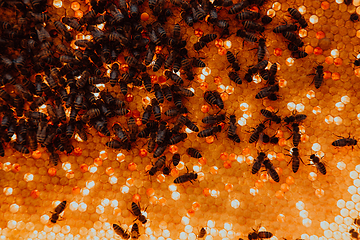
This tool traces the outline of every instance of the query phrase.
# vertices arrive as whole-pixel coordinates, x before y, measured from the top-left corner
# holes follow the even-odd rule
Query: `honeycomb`
[[[11,239],[67,239],[96,239],[109,240],[122,238],[114,232],[113,223],[129,231],[133,227],[135,217],[130,211],[132,202],[140,203],[142,213],[148,220],[144,225],[137,221],[141,235],[138,239],[196,239],[202,227],[207,231],[203,239],[247,239],[252,230],[269,231],[274,235],[269,239],[303,239],[307,240],[352,239],[349,230],[359,228],[354,223],[360,212],[360,164],[358,160],[359,146],[335,147],[331,143],[340,138],[353,137],[357,140],[360,117],[358,90],[360,71],[354,64],[359,51],[360,25],[349,20],[352,13],[360,13],[360,0],[355,0],[347,6],[342,0],[332,1],[268,1],[260,9],[261,13],[273,17],[273,21],[265,27],[266,45],[268,52],[265,57],[270,64],[277,63],[277,77],[280,87],[278,100],[255,99],[255,95],[267,84],[257,74],[251,83],[234,84],[227,75],[230,70],[225,54],[229,50],[235,54],[241,68],[239,74],[242,79],[248,67],[257,63],[256,44],[245,42],[234,33],[241,26],[235,16],[227,14],[229,7],[219,9],[219,18],[226,19],[230,24],[230,36],[217,39],[198,52],[193,51],[193,46],[203,34],[215,33],[220,35],[219,29],[202,20],[189,28],[181,18],[179,9],[166,2],[174,11],[165,26],[168,33],[177,22],[181,25],[181,36],[186,39],[189,57],[201,57],[206,64],[206,68],[194,68],[195,79],[191,81],[185,80],[185,86],[193,91],[196,96],[187,98],[184,102],[190,113],[186,116],[202,130],[206,127],[200,120],[206,116],[218,113],[220,109],[205,102],[203,95],[206,90],[218,91],[225,104],[223,112],[228,116],[235,114],[241,143],[236,143],[227,138],[227,124],[223,127],[222,132],[208,138],[198,138],[196,133],[185,127],[187,139],[168,148],[164,153],[168,166],[174,153],[180,153],[181,161],[167,176],[159,172],[152,176],[147,174],[156,160],[147,150],[147,139],[138,138],[130,151],[107,148],[106,143],[115,137],[112,130],[110,137],[99,134],[93,127],[87,128],[88,140],[83,142],[77,134],[70,142],[75,147],[71,154],[60,153],[60,163],[56,166],[50,162],[48,151],[39,145],[37,150],[25,155],[16,151],[8,144],[4,144],[5,156],[0,158],[1,175],[0,180],[0,240]],[[252,129],[267,119],[259,113],[261,109],[268,109],[283,117],[296,113],[308,115],[300,124],[301,141],[298,148],[303,162],[296,174],[292,172],[289,154],[293,146],[291,132],[284,124],[266,123],[265,133],[279,137],[279,144],[249,143]],[[131,87],[127,96],[122,95],[118,84],[114,88],[107,83],[98,87],[125,101],[129,114],[108,119],[109,130],[115,122],[125,127],[130,116],[134,117],[139,128],[143,129],[140,119],[145,107],[155,95],[141,87]],[[273,33],[272,29],[284,22],[292,22],[287,10],[291,7],[298,9],[310,26],[297,32],[305,45],[303,49],[309,56],[299,59],[293,58],[282,35]],[[53,21],[59,20],[64,16],[79,18],[91,9],[89,1],[75,1],[48,0],[47,12],[51,17],[46,27],[47,31],[53,29]],[[252,166],[260,151],[265,152],[279,175],[281,181],[275,182],[262,167],[258,174],[251,174]],[[174,185],[174,179],[188,171],[198,173],[197,181]],[[327,172],[324,176],[313,166],[309,165],[311,154],[317,154],[325,164]],[[324,66],[324,82],[317,90],[312,82],[317,64]],[[55,224],[51,223],[52,212],[63,201],[67,201],[66,207]],[[155,82],[173,84],[170,80],[165,80],[163,70],[155,73],[148,67],[148,72]],[[140,8],[140,13],[147,13],[151,17],[140,22],[145,26],[154,20],[147,1]],[[16,13],[3,7],[1,21],[15,21]],[[186,148],[197,148],[203,157],[199,159],[193,158],[186,154]],[[124,68],[126,54],[121,54],[117,62]],[[161,107],[163,113],[174,105],[166,101]],[[77,40],[91,36],[84,30],[83,34],[76,35]],[[103,64],[102,71],[108,74],[111,66]],[[161,116],[172,125],[176,119]],[[52,41],[56,44],[63,41],[59,36]],[[169,51],[165,48],[157,50],[167,55]]]

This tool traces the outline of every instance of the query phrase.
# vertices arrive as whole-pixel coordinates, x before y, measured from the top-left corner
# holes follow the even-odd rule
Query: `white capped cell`
[[[215,226],[215,221],[211,220],[208,220],[207,225],[207,227],[212,228],[216,227]]]
[[[339,215],[335,217],[335,222],[338,224],[342,224],[343,222],[343,217]]]
[[[240,204],[241,203],[237,200],[233,200],[232,202],[231,200],[231,206],[235,209],[239,208]]]
[[[326,221],[322,221],[320,224],[321,228],[324,230],[330,229],[329,228],[329,223]]]
[[[336,223],[331,223],[330,226],[330,230],[333,231],[337,231],[338,229],[338,224]]]
[[[354,202],[350,201],[347,201],[346,204],[346,208],[350,210],[353,209],[354,209],[355,205]]]
[[[345,217],[349,216],[349,210],[345,208],[342,208],[340,211],[341,216]]]
[[[337,207],[340,208],[344,208],[346,204],[346,202],[342,199],[341,199],[337,201]]]

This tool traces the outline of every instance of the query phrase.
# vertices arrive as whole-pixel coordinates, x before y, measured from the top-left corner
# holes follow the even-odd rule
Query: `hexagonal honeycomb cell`
[[[359,0],[315,1],[254,0],[169,0],[118,0],[16,0],[0,2],[0,102],[1,125],[0,138],[0,240],[71,239],[128,239],[189,240],[288,239],[322,240],[331,239],[356,239],[359,229],[360,193],[359,134],[360,114],[358,90],[360,72],[359,23],[355,16],[360,13]]]

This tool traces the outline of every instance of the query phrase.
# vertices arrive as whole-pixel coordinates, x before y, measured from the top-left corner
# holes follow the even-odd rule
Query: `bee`
[[[246,32],[245,30],[240,29],[236,32],[236,36],[240,37],[244,39],[244,41],[253,42],[257,42],[258,40],[256,36],[254,34]]]
[[[163,121],[161,122],[160,123],[159,130],[158,130],[156,138],[156,143],[160,144],[160,145],[165,141],[166,135],[168,129],[167,128],[167,123]]]
[[[308,24],[305,19],[298,10],[297,10],[293,8],[288,8],[288,11],[293,19],[297,20],[300,25],[302,28],[306,28],[308,25]]]
[[[314,165],[319,171],[321,173],[324,175],[326,175],[326,168],[324,163],[322,162],[320,162],[320,158],[318,157],[314,154],[313,153],[310,157],[310,164],[307,165]],[[354,222],[355,224],[360,225],[355,222],[359,219],[355,219]]]
[[[262,25],[266,25],[272,22],[273,18],[267,15],[265,15],[261,18],[261,22],[264,24]]]
[[[294,122],[298,123],[306,119],[307,117],[307,115],[303,114],[294,114],[294,113],[290,116],[288,116],[284,118],[284,122],[287,124],[294,123]]]
[[[55,28],[64,36],[66,41],[70,42],[73,38],[71,34],[66,27],[61,21],[55,21],[54,24]],[[66,51],[66,52],[63,53],[70,53]],[[65,49],[64,47],[63,49]]]
[[[164,113],[166,116],[173,117],[177,116],[181,114],[185,114],[189,112],[188,111],[187,108],[183,107],[185,108],[179,108],[181,109],[176,108],[172,108],[168,110]]]
[[[53,151],[51,152],[50,153],[49,158],[50,162],[51,162],[55,165],[53,166],[57,166],[59,161],[60,161],[60,157],[59,154],[54,151]]]
[[[214,135],[219,132],[221,132],[222,128],[221,125],[217,125],[206,129],[199,132],[197,136],[201,138],[202,138]]]
[[[229,9],[228,14],[236,14],[240,12],[244,9],[250,6],[250,2],[248,0],[244,0],[234,5]]]
[[[50,221],[53,223],[56,223],[58,219],[60,214],[64,211],[65,207],[66,207],[67,201],[63,201],[58,205],[57,205],[53,213],[52,214]]]
[[[205,228],[202,227],[197,237],[198,238],[204,238],[206,234],[207,233]]]
[[[108,147],[114,149],[126,149],[126,143],[120,142],[116,140],[112,140],[106,143],[107,148]]]
[[[172,158],[172,162],[174,166],[177,166],[180,162],[180,154],[179,153],[175,153]]]
[[[17,151],[24,154],[29,154],[30,152],[27,147],[16,142],[12,142],[11,147]]]
[[[122,12],[119,11],[114,4],[110,4],[108,8],[110,13],[113,17],[113,21],[118,24],[120,24],[125,18],[125,17]]]
[[[158,54],[154,64],[153,67],[153,71],[156,72],[161,68],[165,61],[165,57],[161,54]]]
[[[356,230],[352,229],[348,231],[350,232],[348,233],[350,233],[352,238],[355,239],[359,239],[359,234]]]
[[[3,157],[5,156],[5,153],[2,141],[0,141],[0,156]]]
[[[44,27],[43,25],[39,23],[40,24],[36,24],[35,27],[39,41],[42,42],[44,42],[51,39],[51,37],[49,33]]]
[[[198,174],[193,172],[188,173],[188,167],[187,169],[187,173],[186,173],[182,175],[181,175],[174,180],[174,183],[184,183],[190,181],[192,184],[192,181],[196,180],[198,176]]]
[[[233,53],[229,51],[227,51],[226,56],[228,61],[231,65],[231,66],[234,70],[235,71],[239,71],[240,69],[239,63],[237,61]]]
[[[275,112],[275,113],[265,109],[261,109],[261,111],[260,111],[263,116],[269,119],[271,125],[271,121],[273,121],[277,124],[281,123],[281,117],[275,114],[279,111]]]
[[[324,76],[323,67],[322,65],[318,65],[315,69],[315,75],[313,79],[312,84],[314,81],[315,86],[317,89],[320,88],[321,85],[323,81]]]
[[[228,75],[229,79],[235,83],[238,84],[242,84],[242,81],[240,77],[237,73],[238,72],[231,71],[233,72],[229,72]]]
[[[245,11],[238,13],[236,16],[237,19],[240,20],[256,20],[260,18],[260,13],[252,11]]]
[[[266,46],[266,42],[265,38],[260,38],[259,41],[257,54],[258,58],[258,62],[261,62],[264,58],[267,51]]]
[[[236,117],[235,115],[231,115],[230,118],[229,123],[228,134],[228,138],[234,141],[235,142],[240,143],[240,139],[238,135],[237,133],[236,135],[236,128],[237,130],[236,121]]]
[[[286,31],[284,32],[282,32],[282,34],[285,38],[291,42],[296,46],[299,47],[303,47],[304,45],[304,43],[298,35],[292,32]]]
[[[254,229],[253,228],[253,232],[248,234],[248,238],[249,240],[262,239],[270,238],[274,235],[270,232],[264,231],[260,231],[260,232]],[[276,172],[275,169],[274,171]],[[266,161],[268,161],[267,159]]]
[[[171,91],[182,96],[187,97],[192,97],[196,94],[190,90],[177,85],[171,85],[170,90],[171,88]]]
[[[298,29],[298,25],[294,24],[286,24],[284,25],[280,25],[274,28],[273,31],[275,33],[291,32],[299,30]]]
[[[353,0],[344,0],[344,3],[347,5],[349,5],[353,3]]]
[[[134,239],[138,239],[140,237],[139,228],[137,223],[134,223],[131,229],[130,234],[131,238]]]
[[[147,221],[146,217],[142,214],[140,206],[140,203],[136,204],[135,202],[132,202],[131,208],[133,209],[129,210],[133,215],[137,217],[136,219],[140,221],[141,222],[143,223],[141,224],[145,224]],[[146,207],[144,211],[146,211],[147,207]]]
[[[291,55],[292,57],[297,59],[304,58],[308,55],[306,52],[302,51],[294,51],[296,52],[292,52]]]
[[[270,95],[275,93],[279,91],[279,85],[270,85],[272,86],[262,88],[256,95],[255,98],[257,99],[261,99],[267,97],[271,96]]]
[[[359,218],[355,218],[357,219],[354,219],[354,224],[360,226],[360,219]]]
[[[185,116],[186,120],[185,123],[186,127],[188,127],[191,131],[195,132],[199,132],[199,128],[191,121],[186,117]]]
[[[120,142],[127,142],[128,140],[128,138],[125,132],[122,128],[118,123],[115,123],[112,128],[117,137],[122,141]]]
[[[194,44],[194,49],[197,53],[198,52],[206,46],[206,42],[200,41]]]
[[[214,6],[219,6],[228,7],[233,5],[233,1],[231,0],[216,0],[213,2]]]
[[[151,100],[152,110],[153,112],[156,120],[159,121],[161,120],[161,111],[160,106],[156,98],[154,98]]]
[[[260,152],[257,157],[252,167],[252,174],[256,174],[260,169],[263,163],[267,158],[266,159],[266,154],[264,152]]]
[[[299,125],[298,123],[293,123],[292,126],[292,132],[293,140],[293,144],[296,148],[299,145],[301,136],[300,132]]]
[[[300,161],[303,162],[300,156],[299,151],[297,147],[295,147],[290,150],[291,156],[291,161],[289,163],[293,162],[292,163],[292,169],[295,174],[298,170],[300,165]],[[289,154],[288,156],[290,156]]]
[[[171,68],[171,67],[173,64],[175,60],[178,55],[178,52],[174,50],[171,50],[164,63],[164,68],[167,69]]]
[[[158,145],[158,146],[155,151],[153,155],[154,158],[156,158],[162,155],[166,149],[168,145],[165,143],[166,144],[162,144]]]
[[[211,34],[207,34],[201,37],[200,37],[199,41],[207,43],[209,43],[213,41],[217,38],[217,34],[213,34],[213,33]]]
[[[204,94],[204,98],[207,103],[211,105],[215,105],[222,109],[224,108],[224,104],[221,98],[219,93],[216,91],[212,91],[207,90]]]
[[[256,128],[253,128],[253,131],[251,137],[250,135],[249,143],[252,143],[257,142],[260,136],[260,135],[266,128],[264,124],[266,122],[262,122],[264,123],[260,123]]]
[[[172,92],[169,85],[163,85],[161,89],[167,101],[172,101],[173,98],[172,93]]]
[[[110,84],[113,88],[115,86],[119,79],[120,73],[119,69],[119,65],[120,64],[114,63],[111,68],[110,77]]]
[[[181,14],[182,19],[183,19],[188,26],[191,27],[194,25],[194,19],[192,15],[193,14],[189,12],[191,11],[183,11]],[[187,1],[183,1],[181,2],[185,2]]]
[[[219,114],[221,115],[214,114],[216,115],[211,115],[207,116],[202,119],[202,122],[209,125],[218,124],[216,123],[222,122],[224,121],[226,117],[225,118],[225,114]]]
[[[130,236],[127,232],[126,230],[125,230],[120,226],[116,224],[113,224],[113,226],[114,232],[122,238],[125,239],[129,239],[130,237]]]
[[[197,158],[201,158],[202,156],[201,154],[197,149],[193,148],[188,148],[186,151],[187,154],[191,157]]]
[[[260,32],[261,33],[265,31],[265,30],[264,26],[258,23],[251,21],[245,21],[243,22],[242,23],[242,24],[244,27],[246,31],[256,32]]]
[[[182,78],[176,74],[171,71],[165,71],[165,76],[169,79],[170,79],[176,83],[177,84],[182,85],[184,82]]]
[[[169,141],[171,145],[174,145],[180,142],[185,140],[187,138],[187,134],[185,133],[181,133],[177,135],[176,135],[171,138],[170,139]]]
[[[166,156],[163,156],[161,157],[157,160],[153,166],[148,172],[150,176],[154,176],[156,173],[156,172],[161,170],[164,166],[166,162]]]
[[[346,138],[339,136],[337,136],[342,138],[337,140],[336,139],[333,143],[332,141],[332,145],[337,147],[352,146],[353,149],[353,146],[357,145],[357,140],[353,138],[350,137],[350,133],[349,136]]]
[[[69,26],[75,30],[81,32],[82,30],[82,28],[80,24],[76,18],[64,17],[62,18],[62,22]]]

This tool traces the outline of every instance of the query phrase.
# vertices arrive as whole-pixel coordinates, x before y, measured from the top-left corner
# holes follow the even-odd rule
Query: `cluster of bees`
[[[236,116],[216,113],[205,117],[201,121],[208,126],[202,130],[186,116],[189,112],[183,100],[194,96],[194,92],[183,86],[185,82],[195,80],[195,69],[207,66],[200,57],[192,57],[186,40],[182,36],[180,23],[175,24],[170,34],[164,26],[173,14],[172,8],[180,8],[182,20],[191,28],[196,22],[206,22],[213,25],[215,33],[203,35],[192,47],[197,53],[219,37],[224,38],[231,35],[229,20],[219,18],[219,12],[228,9],[228,16],[234,15],[242,24],[243,28],[237,30],[236,36],[249,43],[257,43],[257,64],[249,66],[244,78],[247,82],[251,82],[254,75],[259,74],[268,84],[256,94],[255,99],[278,100],[279,85],[276,79],[277,67],[276,62],[268,69],[266,42],[264,26],[271,23],[272,18],[249,9],[253,7],[260,9],[265,0],[244,0],[235,4],[230,0],[193,0],[189,2],[185,0],[152,0],[146,1],[156,20],[144,26],[141,16],[145,0],[116,1],[90,0],[91,10],[79,18],[65,16],[56,21],[47,13],[47,0],[13,1],[0,1],[0,6],[17,14],[16,22],[0,21],[0,64],[1,68],[0,97],[4,102],[1,106],[0,157],[5,155],[4,144],[9,145],[18,152],[26,154],[36,150],[39,143],[46,148],[54,165],[59,163],[59,152],[70,154],[74,150],[71,140],[76,133],[83,141],[87,141],[86,127],[93,127],[103,136],[109,137],[113,135],[108,127],[108,119],[117,116],[129,116],[131,112],[126,103],[132,101],[129,89],[142,88],[155,95],[144,109],[140,122],[146,127],[140,131],[135,117],[129,117],[126,129],[117,122],[110,127],[115,137],[106,143],[108,148],[130,150],[139,137],[148,139],[147,151],[157,159],[148,173],[151,177],[161,170],[167,176],[170,172],[170,164],[177,167],[181,156],[175,152],[170,163],[166,164],[166,158],[163,154],[169,146],[186,140],[188,134],[181,131],[184,126],[197,133],[199,139],[215,135],[223,130],[226,119],[228,124],[227,137],[236,143],[241,143],[237,132]],[[288,12],[297,23],[281,25],[272,30],[276,33],[281,33],[288,43],[292,58],[304,58],[308,54],[300,49],[305,45],[296,32],[300,27],[305,28],[308,24],[298,10],[289,7]],[[300,134],[299,125],[307,116],[303,114],[293,114],[282,120],[291,128],[293,147],[290,151],[293,172],[297,173],[301,160],[299,153]],[[263,142],[277,144],[278,138],[264,133],[267,123],[281,124],[282,118],[275,113],[262,108],[261,114],[267,119],[253,129],[248,143]],[[274,181],[279,182],[279,175],[265,153],[260,151],[252,167],[251,174],[256,174],[263,166]],[[228,78],[236,84],[243,84],[239,74],[240,66],[236,54],[227,50],[226,57],[231,69],[228,73]],[[208,104],[221,111],[226,108],[218,91],[206,90],[203,98]],[[116,224],[112,224],[114,231],[124,239],[139,238],[139,226],[135,222],[129,232]],[[165,77],[173,84],[154,83],[149,71],[156,72],[163,68]],[[113,87],[118,85],[125,101],[104,90],[99,89],[98,84],[108,84]],[[188,171],[175,179],[174,184],[197,180],[197,173]],[[130,211],[143,225],[147,222],[138,204],[133,202]],[[337,147],[357,145],[357,140],[350,137],[335,140],[332,145]],[[67,205],[65,200],[54,209],[50,221],[55,224]],[[311,162],[322,174],[326,174],[325,164],[313,153],[310,157]],[[323,81],[323,68],[320,64],[316,69],[313,80],[317,89]],[[248,235],[249,239],[270,238],[273,233],[255,230]],[[75,40],[74,35],[85,31],[90,33],[92,40]],[[200,150],[189,148],[185,151],[190,157],[201,158]],[[165,101],[175,105],[163,113],[161,109]],[[124,53],[125,68],[115,61]],[[197,238],[203,238],[207,233],[203,227]],[[171,128],[169,122],[176,118]],[[170,118],[166,122],[163,115]],[[109,69],[109,75],[103,74]],[[70,47],[73,43],[76,49]]]

